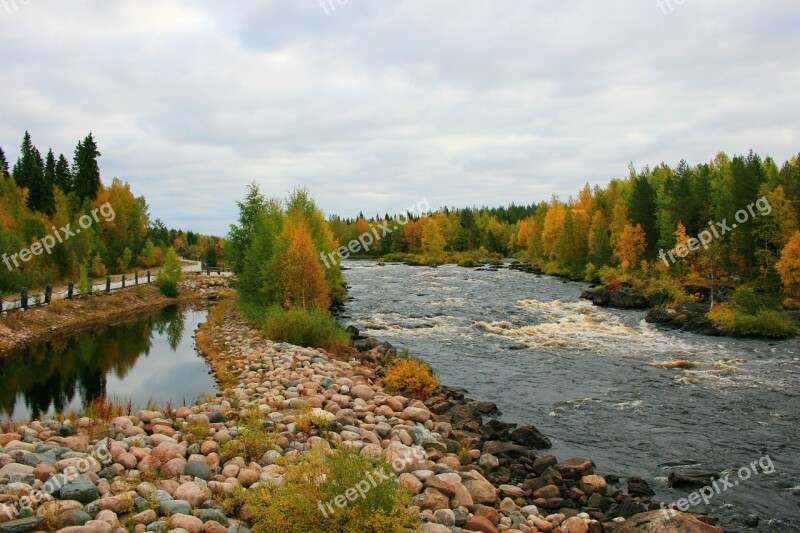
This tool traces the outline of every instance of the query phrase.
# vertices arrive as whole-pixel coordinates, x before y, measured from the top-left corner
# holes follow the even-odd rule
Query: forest
[[[98,159],[101,155],[94,137],[91,133],[77,143],[71,164],[63,153],[56,156],[51,148],[45,156],[33,143],[30,134],[25,132],[16,163],[11,167],[4,151],[0,147],[0,255],[11,256],[69,224],[76,228],[76,220],[108,203],[115,216],[101,219],[52,248],[52,253],[41,253],[16,267],[0,264],[0,290],[10,292],[25,286],[32,288],[52,283],[124,273],[134,269],[147,269],[162,266],[167,250],[172,248],[186,258],[203,259],[213,267],[220,260],[221,244],[219,239],[187,231],[168,229],[160,219],[152,219],[145,197],[134,195],[129,185],[115,177],[108,186],[102,181]]]
[[[800,275],[800,158],[794,157],[780,165],[769,157],[764,158],[752,152],[731,157],[721,151],[710,162],[691,165],[682,159],[674,168],[664,163],[638,170],[631,164],[627,177],[612,179],[605,187],[587,185],[565,200],[554,196],[548,202],[495,208],[444,208],[420,217],[415,215],[358,217],[354,220],[331,217],[329,225],[342,246],[385,221],[402,229],[384,236],[367,251],[361,250],[350,257],[372,257],[431,265],[449,263],[473,266],[511,256],[541,269],[544,273],[614,285],[627,282],[652,291],[663,291],[674,300],[684,299],[684,286],[743,285],[749,291],[772,296],[772,301],[757,307],[798,308],[797,294]]]

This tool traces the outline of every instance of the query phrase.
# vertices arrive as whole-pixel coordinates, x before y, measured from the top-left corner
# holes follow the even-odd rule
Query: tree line
[[[129,185],[114,177],[109,186],[102,182],[98,160],[101,155],[94,136],[90,133],[76,144],[71,164],[63,153],[56,156],[51,148],[45,156],[33,143],[30,134],[25,132],[16,163],[11,167],[4,151],[0,147],[0,254],[12,255],[70,224],[75,227],[75,221],[106,204],[111,206],[115,216],[111,220],[101,219],[55,246],[50,254],[42,253],[10,270],[0,264],[0,291],[17,291],[21,286],[40,287],[45,284],[123,273],[132,269],[162,266],[168,249],[178,250],[187,258],[210,259],[215,263],[221,259],[221,240],[188,231],[168,229],[160,219],[151,220],[148,204],[143,196],[135,196]]]
[[[613,276],[650,278],[669,277],[686,283],[709,284],[712,279],[726,281],[753,280],[775,289],[780,283],[778,264],[782,253],[800,227],[800,160],[797,156],[781,164],[752,152],[731,157],[721,151],[709,162],[692,165],[683,160],[673,167],[665,163],[637,170],[632,164],[626,177],[611,180],[606,186],[584,186],[575,196],[522,206],[514,205],[504,208],[442,209],[420,218],[408,213],[409,222],[401,230],[385,236],[363,255],[415,260],[424,263],[460,262],[468,264],[511,255],[541,268],[547,273],[594,280],[606,280]],[[362,215],[353,220],[332,217],[329,222],[338,241],[344,245],[380,221],[398,221],[388,215],[367,218]],[[665,261],[668,252],[698,243],[692,240],[706,230],[716,229],[718,220],[737,227],[673,261]],[[737,213],[751,205],[749,220],[736,224]],[[758,202],[767,209],[753,211]]]

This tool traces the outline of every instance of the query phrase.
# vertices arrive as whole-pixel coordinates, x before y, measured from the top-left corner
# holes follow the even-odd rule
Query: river
[[[195,351],[192,332],[207,318],[207,309],[172,306],[160,310],[147,312],[112,325],[100,325],[70,335],[61,335],[0,356],[0,418],[15,420],[35,419],[56,413],[81,412],[84,405],[102,395],[124,405],[130,401],[135,412],[150,404],[178,406],[191,403],[201,394],[215,394],[216,386],[205,360]]]
[[[671,466],[688,466],[731,474],[738,484],[714,494],[707,505],[692,506],[694,512],[706,511],[721,518],[721,526],[733,531],[800,532],[800,340],[773,342],[707,337],[664,329],[644,322],[645,312],[598,308],[578,297],[588,285],[506,269],[485,271],[448,266],[433,268],[349,261],[344,272],[351,298],[339,318],[368,334],[425,357],[446,384],[468,388],[471,398],[496,402],[506,421],[534,424],[554,441],[552,452],[562,459],[578,455],[596,461],[598,473],[645,477],[657,493],[656,498],[672,503],[692,490],[669,488],[666,477]],[[689,369],[664,369],[658,364],[683,359],[697,365]],[[738,476],[739,469],[758,460],[747,479]]]

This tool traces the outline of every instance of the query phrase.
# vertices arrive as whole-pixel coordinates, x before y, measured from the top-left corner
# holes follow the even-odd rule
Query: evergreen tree
[[[29,188],[37,171],[37,163],[35,160],[34,147],[32,143],[30,134],[26,130],[22,143],[19,157],[13,168],[13,176],[17,184],[21,188]]]
[[[59,187],[64,193],[68,193],[72,191],[73,187],[73,179],[68,161],[64,155],[60,154],[55,166],[55,185]]]
[[[638,224],[644,230],[646,238],[646,252],[651,255],[655,251],[659,235],[657,229],[655,193],[646,175],[640,174],[633,178],[633,186],[631,195],[628,204],[628,214],[630,219],[634,226]]]
[[[75,150],[73,167],[74,179],[74,188],[79,202],[86,200],[95,200],[100,187],[100,173],[97,158],[101,155],[91,133],[89,133],[83,141],[79,142]]]
[[[10,176],[9,169],[9,165],[4,152],[0,146],[0,172],[4,178],[8,178]]]

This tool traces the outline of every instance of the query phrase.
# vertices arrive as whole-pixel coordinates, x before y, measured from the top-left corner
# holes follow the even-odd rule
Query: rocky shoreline
[[[623,492],[619,478],[596,475],[593,461],[583,458],[558,459],[539,450],[549,447],[549,440],[533,427],[500,422],[495,404],[470,400],[463,389],[443,387],[424,401],[390,394],[380,385],[381,360],[393,348],[374,339],[359,338],[343,359],[319,350],[268,341],[254,328],[237,317],[231,306],[219,305],[195,337],[222,385],[217,397],[175,409],[147,410],[103,420],[86,418],[36,421],[5,427],[0,442],[0,532],[25,533],[38,530],[109,533],[159,531],[198,533],[249,532],[252,515],[246,505],[232,511],[219,502],[237,488],[252,489],[261,484],[280,482],[285,471],[280,458],[307,452],[313,446],[346,446],[365,455],[406,458],[397,481],[416,495],[412,501],[424,521],[423,532],[587,533],[649,531],[721,532],[712,518],[679,513],[667,520],[645,480],[630,477]],[[226,443],[239,438],[238,414],[256,408],[278,435],[275,447],[253,461],[225,454]],[[307,410],[332,422],[330,432],[302,430],[297,419]],[[25,499],[35,502],[18,516],[14,513]],[[206,427],[200,437],[188,428]]]

